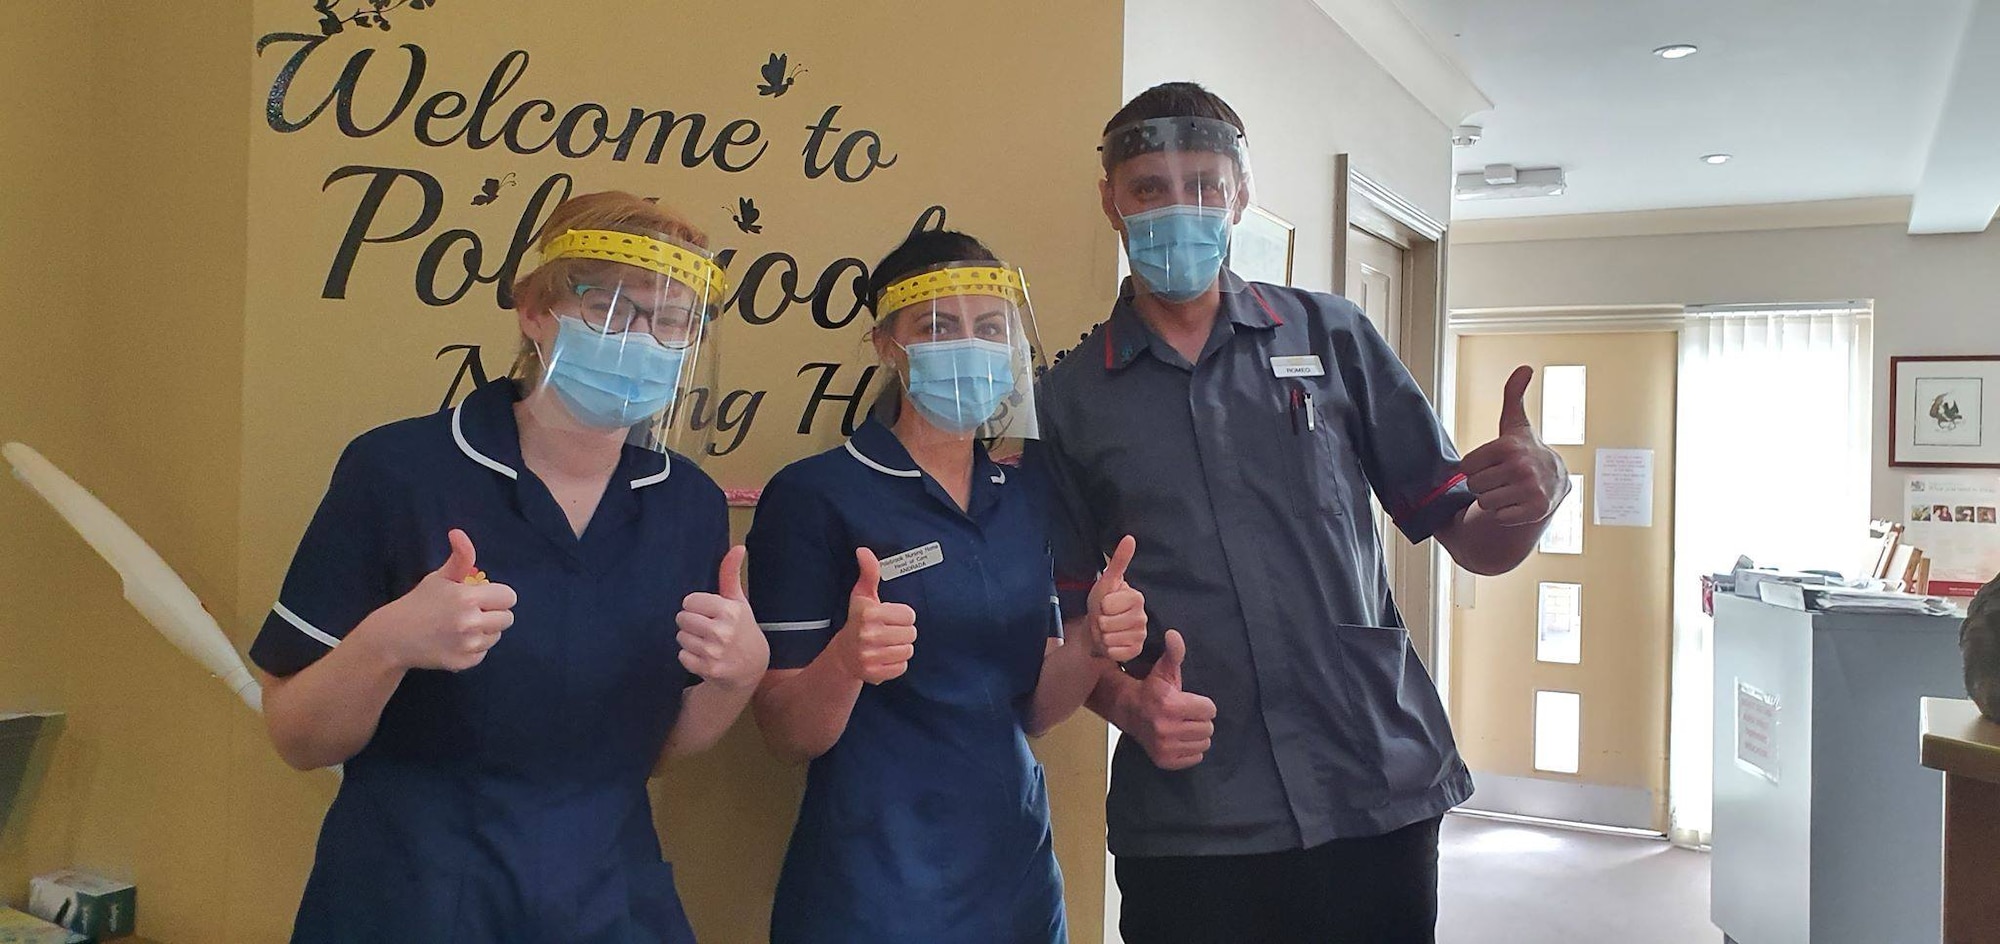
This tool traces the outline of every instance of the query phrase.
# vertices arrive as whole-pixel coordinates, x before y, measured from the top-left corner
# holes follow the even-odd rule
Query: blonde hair
[[[657,237],[662,236],[700,249],[708,249],[708,236],[672,210],[659,204],[652,198],[642,198],[625,191],[606,191],[574,196],[558,205],[537,235],[533,247],[539,253],[545,251],[550,241],[572,230],[607,230]],[[552,308],[577,281],[611,263],[588,259],[567,258],[545,262],[520,278],[512,286],[513,308],[523,311],[546,311]],[[541,370],[540,356],[532,339],[524,334],[509,376],[531,384],[539,378]]]

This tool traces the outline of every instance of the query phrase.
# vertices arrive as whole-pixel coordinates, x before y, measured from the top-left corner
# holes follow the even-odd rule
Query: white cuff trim
[[[274,613],[311,638],[330,648],[338,645],[340,640],[322,631],[305,621],[290,610],[281,602],[276,602],[272,609]]]

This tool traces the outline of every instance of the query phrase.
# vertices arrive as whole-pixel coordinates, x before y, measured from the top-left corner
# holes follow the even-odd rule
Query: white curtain
[[[1673,683],[1669,754],[1670,838],[1683,845],[1707,845],[1712,822],[1712,624],[1701,608],[1700,577],[1728,571],[1739,554],[1763,565],[1853,571],[1869,518],[1871,317],[1865,308],[1765,308],[1761,309],[1690,309],[1681,335],[1676,446]]]

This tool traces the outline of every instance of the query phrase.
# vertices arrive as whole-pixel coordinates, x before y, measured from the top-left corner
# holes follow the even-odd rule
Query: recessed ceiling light
[[[1695,54],[1699,51],[1697,46],[1690,44],[1671,44],[1654,49],[1653,54],[1658,57],[1670,60],[1682,59]]]
[[[1727,163],[1732,159],[1733,155],[1726,153],[1711,153],[1703,156],[1701,159],[1705,162],[1712,165],[1718,165]]]

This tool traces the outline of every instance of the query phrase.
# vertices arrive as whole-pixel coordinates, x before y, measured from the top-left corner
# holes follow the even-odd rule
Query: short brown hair
[[[1158,118],[1190,117],[1216,119],[1226,122],[1241,132],[1246,132],[1244,123],[1232,107],[1219,96],[1197,83],[1182,81],[1158,84],[1140,93],[1118,110],[1104,127],[1103,134],[1132,124]]]
[[[558,205],[536,236],[533,247],[540,254],[553,239],[573,230],[604,230],[667,238],[701,249],[709,248],[706,234],[654,198],[643,198],[625,191],[606,191],[573,196]],[[512,287],[513,307],[518,310],[537,311],[552,308],[583,273],[607,264],[596,260],[569,258],[544,262],[517,280]],[[539,374],[539,358],[532,341],[525,337],[509,375],[517,379],[533,381]]]

